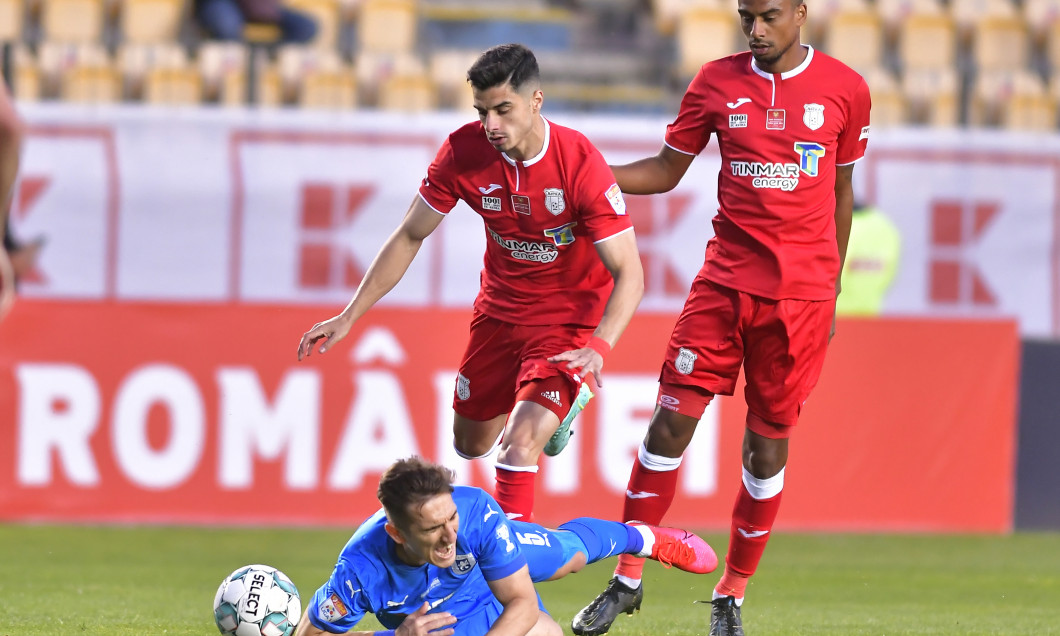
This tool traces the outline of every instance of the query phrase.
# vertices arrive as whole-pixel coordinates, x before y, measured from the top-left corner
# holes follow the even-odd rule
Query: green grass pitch
[[[1060,634],[1060,533],[1020,533],[1010,536],[949,535],[845,535],[777,534],[771,542],[743,608],[748,636],[843,635],[1025,635]],[[293,578],[305,601],[330,572],[336,555],[350,533],[337,530],[0,525],[0,636],[133,635],[216,635],[211,612],[212,597],[220,581],[237,566],[257,562],[274,565]],[[610,635],[692,636],[705,634],[710,607],[694,601],[707,600],[718,573],[698,577],[650,563],[645,573],[646,591],[643,611],[633,617],[619,616]],[[607,583],[614,561],[605,561],[560,581],[538,585],[545,604],[568,632],[571,617]],[[705,537],[723,553],[726,536],[708,533]],[[359,628],[374,629],[379,625],[369,618]]]

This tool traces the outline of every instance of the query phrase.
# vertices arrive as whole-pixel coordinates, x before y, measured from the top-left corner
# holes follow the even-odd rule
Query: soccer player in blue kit
[[[484,636],[562,636],[562,627],[546,613],[533,583],[557,579],[601,559],[626,553],[653,559],[693,573],[708,573],[717,567],[717,557],[709,545],[696,535],[683,530],[586,518],[573,519],[554,530],[532,523],[509,520],[492,497],[480,488],[453,485],[453,471],[414,456],[394,463],[382,474],[377,494],[383,508],[362,524],[343,548],[331,576],[311,597],[294,636],[310,636],[332,633],[351,633],[367,636]],[[386,632],[350,631],[369,612],[386,628]]]

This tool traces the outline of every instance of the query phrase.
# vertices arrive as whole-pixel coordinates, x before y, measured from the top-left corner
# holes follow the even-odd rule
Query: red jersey
[[[869,132],[870,96],[863,77],[837,60],[809,47],[807,57],[799,67],[782,74],[768,74],[757,67],[749,51],[706,63],[691,82],[675,121],[667,127],[665,143],[679,152],[696,155],[704,149],[712,133],[717,136],[722,162],[718,183],[719,210],[713,221],[716,236],[708,242],[702,275],[719,284],[769,299],[829,300],[835,298],[835,284],[840,268],[834,217],[836,166],[853,163],[864,156]]]
[[[527,161],[517,161],[496,150],[488,141],[481,122],[470,123],[453,132],[440,149],[418,191],[425,202],[438,212],[446,215],[460,198],[483,218],[487,242],[476,309],[492,317],[519,325],[575,324],[596,327],[614,284],[612,277],[599,258],[594,244],[633,229],[613,174],[599,151],[580,132],[545,121],[545,143],[539,155]]]

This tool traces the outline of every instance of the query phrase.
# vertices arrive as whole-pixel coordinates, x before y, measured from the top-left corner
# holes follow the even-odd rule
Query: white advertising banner
[[[92,107],[46,104],[20,107],[30,127],[12,219],[16,237],[47,237],[38,270],[22,283],[22,295],[48,299],[101,299],[125,301],[345,304],[378,249],[406,211],[435,152],[447,134],[470,118],[461,112],[412,116],[377,113],[250,112],[241,110]],[[1025,336],[1060,336],[1060,285],[1057,238],[1060,213],[1060,137],[917,130],[873,132],[869,154],[854,171],[856,192],[892,216],[901,233],[903,253],[898,275],[884,306],[889,315],[1002,318],[1017,317]],[[629,197],[628,207],[636,225],[647,277],[643,311],[672,313],[680,308],[710,237],[720,159],[713,142],[673,192],[653,197]],[[382,302],[401,307],[467,307],[476,295],[484,243],[484,231],[476,214],[461,206],[427,242],[403,282]],[[660,146],[667,119],[585,117],[557,113],[551,119],[583,131],[613,163],[655,154]]]

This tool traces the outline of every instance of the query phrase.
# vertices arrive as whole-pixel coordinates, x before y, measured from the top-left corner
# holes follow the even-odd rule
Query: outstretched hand
[[[342,340],[349,332],[352,326],[352,322],[347,320],[341,314],[326,321],[316,324],[308,331],[303,334],[298,349],[298,360],[300,361],[311,354],[314,346],[319,342],[323,341],[318,351],[323,354],[335,344]]]
[[[602,387],[602,368],[604,360],[600,353],[588,347],[570,350],[548,358],[549,363],[558,363],[567,362],[565,369],[576,370],[583,381],[591,374],[594,378],[597,385]]]
[[[427,613],[431,606],[425,601],[416,611],[406,617],[395,631],[396,636],[450,636],[456,631],[451,626],[457,622],[457,618],[448,612]]]

